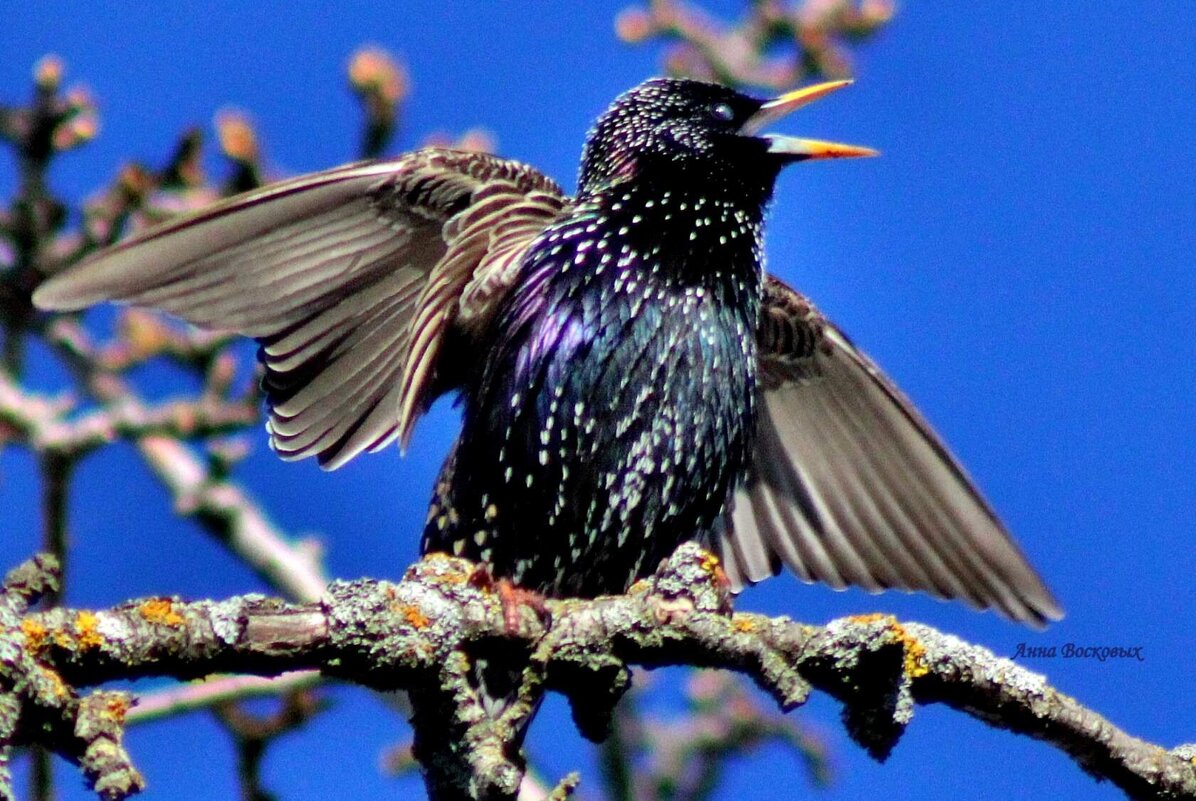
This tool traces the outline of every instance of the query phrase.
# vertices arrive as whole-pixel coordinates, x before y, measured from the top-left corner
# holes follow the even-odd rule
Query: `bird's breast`
[[[497,318],[491,359],[466,400],[465,421],[450,484],[465,551],[526,586],[554,594],[587,595],[619,591],[654,567],[682,541],[707,532],[714,524],[747,464],[755,418],[755,333],[760,277],[758,241],[749,225],[733,237],[725,225],[719,233],[674,223],[684,210],[669,211],[667,198],[647,208],[586,209],[545,232],[531,247],[520,279]]]

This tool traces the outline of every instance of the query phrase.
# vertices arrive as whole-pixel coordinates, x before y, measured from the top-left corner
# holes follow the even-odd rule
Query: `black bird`
[[[328,470],[407,436],[433,398],[457,389],[464,405],[462,432],[437,481],[421,550],[466,555],[525,589],[560,597],[622,592],[686,539],[701,538],[719,553],[735,587],[763,579],[785,564],[808,582],[928,591],[1033,624],[1061,616],[1057,604],[965,473],[911,404],[862,352],[795,290],[763,274],[762,226],[775,179],[784,165],[810,159],[873,155],[869,149],[760,133],[767,124],[847,82],[823,83],[764,102],[714,84],[655,78],[624,94],[601,116],[587,139],[575,198],[533,168],[492,156],[432,149],[295,178],[236,197],[135,236],[50,278],[33,297],[43,309],[76,309],[105,299],[162,309],[198,325],[239,331],[260,342],[272,445],[286,460],[315,456]]]

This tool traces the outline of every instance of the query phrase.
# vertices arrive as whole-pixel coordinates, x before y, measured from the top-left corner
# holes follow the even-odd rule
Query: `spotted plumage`
[[[744,218],[734,244],[718,245],[716,227],[700,225],[731,203],[709,196],[705,187],[667,197],[651,188],[616,186],[582,194],[572,215],[549,227],[530,247],[522,275],[499,312],[482,375],[466,394],[462,438],[445,472],[452,477],[438,503],[458,512],[458,523],[428,527],[424,549],[445,550],[485,561],[518,583],[555,595],[590,595],[621,590],[654,567],[684,539],[714,526],[747,463],[754,424],[755,336],[760,277],[756,237],[761,209]]]
[[[923,419],[878,368],[800,294],[763,273],[762,220],[778,172],[789,163],[814,158],[868,155],[867,149],[761,133],[776,118],[844,84],[823,84],[763,102],[713,84],[657,78],[624,94],[599,119],[586,142],[576,197],[529,167],[489,156],[432,149],[301,177],[249,193],[142,233],[49,279],[34,296],[43,308],[75,308],[106,299],[159,308],[198,324],[241,331],[261,343],[272,445],[287,459],[314,456],[329,469],[409,435],[422,410],[440,393],[458,391],[463,405],[462,432],[434,488],[421,549],[469,556],[528,589],[557,596],[621,592],[685,540],[698,537],[718,552],[735,587],[763,579],[784,564],[805,579],[877,590],[893,587],[952,597],[1034,624],[1059,615],[1058,607],[967,476]]]

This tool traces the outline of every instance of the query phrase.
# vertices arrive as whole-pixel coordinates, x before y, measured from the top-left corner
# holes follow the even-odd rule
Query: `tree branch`
[[[401,582],[333,582],[319,603],[291,604],[257,595],[190,603],[164,598],[136,601],[98,612],[58,609],[21,618],[30,576],[45,585],[50,565],[24,565],[6,585],[0,642],[15,657],[2,660],[0,712],[20,700],[20,724],[0,713],[0,745],[38,740],[77,759],[79,749],[27,722],[77,714],[72,688],[114,679],[166,674],[186,678],[227,671],[268,675],[306,668],[378,689],[409,689],[415,704],[416,751],[433,799],[514,799],[524,770],[518,743],[545,690],[557,690],[570,699],[579,728],[592,739],[604,733],[614,701],[627,687],[629,662],[651,666],[684,663],[739,671],[751,677],[786,710],[802,704],[814,687],[841,699],[849,733],[875,756],[882,757],[894,746],[917,704],[943,703],[994,725],[1041,739],[1065,751],[1093,776],[1111,781],[1133,798],[1189,798],[1196,794],[1196,766],[1183,748],[1171,752],[1128,735],[1019,665],[931,628],[879,616],[844,618],[820,627],[727,610],[725,591],[714,575],[717,563],[695,545],[688,545],[625,596],[548,602],[549,623],[522,607],[512,631],[499,595],[474,578],[472,564],[444,556],[430,556],[411,568]],[[516,702],[494,720],[482,710],[472,668],[480,654],[524,668]]]
[[[136,706],[126,715],[126,723],[132,725],[257,697],[274,697],[300,690],[308,690],[320,685],[323,677],[315,670],[302,670],[285,673],[273,678],[257,676],[233,675],[210,678],[194,684],[184,684],[148,693],[138,697]]]
[[[268,716],[253,715],[234,701],[221,704],[215,710],[218,718],[232,736],[238,756],[238,774],[241,781],[241,801],[275,801],[275,796],[264,788],[261,773],[261,766],[268,747],[280,737],[299,728],[326,707],[311,691],[299,690],[287,694],[276,711]]]
[[[193,400],[180,400],[149,406],[128,398],[116,400],[100,409],[69,419],[74,403],[58,399],[50,400],[27,392],[0,371],[0,420],[46,458],[62,461],[74,460],[119,438],[136,440],[149,436],[180,438],[203,437],[239,431],[258,420],[256,405],[242,401],[230,402],[207,394]]]

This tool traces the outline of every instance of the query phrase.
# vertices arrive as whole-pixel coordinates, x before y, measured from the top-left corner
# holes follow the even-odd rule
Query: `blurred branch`
[[[205,437],[238,431],[259,419],[256,404],[243,401],[227,402],[207,394],[193,401],[179,400],[153,406],[146,406],[117,397],[109,406],[71,418],[68,414],[75,404],[27,393],[0,371],[0,418],[10,430],[9,440],[22,440],[42,456],[43,472],[47,486],[43,508],[47,529],[47,544],[62,537],[64,523],[63,494],[69,471],[75,460],[95,449],[119,439],[137,440],[149,436],[180,438]],[[58,555],[58,549],[48,544],[47,549]]]
[[[402,105],[411,92],[411,80],[402,62],[385,50],[375,45],[359,48],[352,56],[348,66],[349,85],[362,107],[364,118],[363,131],[359,150],[360,158],[371,159],[382,157],[386,148],[394,138],[399,128]],[[497,144],[493,132],[475,126],[458,136],[442,132],[435,132],[423,138],[423,146],[439,147],[478,152],[495,152]]]
[[[30,787],[30,798],[34,801],[49,801],[55,797],[52,753],[43,747],[35,745],[30,754],[31,762],[29,783]]]
[[[615,25],[618,36],[625,42],[634,44],[657,40],[671,43],[665,54],[665,68],[670,74],[717,81],[734,86],[754,86],[777,90],[792,87],[808,76],[849,77],[852,71],[847,46],[872,36],[891,20],[896,8],[890,0],[759,0],[749,3],[744,17],[731,25],[715,19],[695,5],[681,0],[651,0],[646,5],[628,7],[618,17]]]
[[[493,153],[497,151],[498,143],[494,133],[483,128],[474,127],[457,136],[441,131],[435,131],[424,138],[423,145],[429,147],[437,147],[475,152]]]
[[[117,342],[97,347],[74,315],[34,316],[28,296],[42,277],[115,240],[128,223],[161,215],[154,205],[175,203],[175,211],[209,203],[219,194],[205,187],[198,161],[201,142],[196,133],[185,134],[168,164],[157,173],[135,166],[122,167],[112,185],[88,206],[81,233],[56,235],[66,209],[49,195],[43,175],[54,154],[86,141],[97,128],[94,105],[84,90],[60,91],[64,67],[58,59],[49,56],[36,66],[34,100],[26,107],[0,107],[0,136],[15,148],[21,168],[21,182],[11,208],[0,220],[0,232],[11,244],[12,264],[0,264],[0,327],[5,337],[5,369],[0,369],[0,444],[18,441],[38,453],[44,478],[43,508],[47,547],[65,560],[67,478],[71,465],[84,454],[121,437],[132,440],[152,471],[169,490],[180,513],[192,517],[282,593],[298,601],[318,598],[325,582],[312,547],[289,542],[245,491],[226,478],[235,451],[211,441],[204,457],[180,440],[212,437],[244,429],[257,420],[257,389],[234,398],[231,387],[237,368],[228,335],[179,330],[146,313],[126,312],[120,319]],[[21,343],[28,333],[40,334],[73,370],[83,393],[100,407],[75,414],[76,402],[29,392],[18,383]],[[200,379],[201,385],[194,397],[163,404],[146,404],[123,372],[155,357],[169,359]],[[245,115],[225,114],[216,121],[222,150],[234,166],[229,191],[261,181],[259,139]]]
[[[261,764],[269,745],[284,735],[300,728],[327,706],[308,690],[296,690],[288,693],[273,714],[266,716],[253,715],[236,703],[226,702],[216,707],[215,714],[232,735],[237,752],[242,801],[273,801],[275,796],[264,789],[261,779]]]
[[[611,713],[609,734],[599,747],[599,765],[609,801],[635,801],[639,796],[634,781],[634,767],[632,763],[641,740],[641,720],[637,706],[640,689],[633,687],[616,705]]]
[[[609,737],[599,746],[599,760],[607,798],[611,801],[655,801],[662,798],[678,801],[701,801],[713,796],[728,762],[766,744],[775,742],[789,747],[805,763],[811,781],[820,788],[830,784],[830,767],[823,742],[785,714],[762,703],[739,674],[702,670],[693,671],[685,684],[685,708],[672,720],[643,715],[637,706],[652,678],[647,674],[637,674],[636,683],[612,711]]]
[[[135,445],[151,470],[173,496],[177,512],[196,521],[267,581],[285,595],[296,600],[312,600],[320,596],[325,580],[312,548],[301,543],[295,544],[272,523],[263,509],[238,485],[223,478],[221,465],[200,458],[178,439],[149,431],[135,436]],[[99,402],[121,407],[134,419],[149,420],[152,416],[126,381],[117,374],[101,369],[97,350],[84,330],[76,321],[64,316],[55,319],[45,330],[46,338],[78,375],[80,383]]]
[[[94,109],[84,90],[75,90],[65,100],[57,96],[64,67],[55,57],[46,57],[35,70],[36,100],[29,110],[4,110],[4,127],[20,154],[21,186],[9,218],[13,224],[6,232],[17,246],[13,268],[0,293],[0,315],[3,319],[4,352],[0,372],[0,382],[6,382],[5,370],[18,375],[23,367],[24,335],[34,313],[28,295],[44,260],[42,254],[65,215],[65,207],[50,195],[45,179],[52,152],[79,144],[95,132]],[[74,458],[60,452],[41,453],[38,464],[42,489],[43,550],[52,555],[59,567],[58,580],[46,588],[41,599],[48,609],[57,606],[64,597],[69,550],[67,522],[67,504]],[[30,751],[30,798],[34,801],[52,801],[55,797],[55,780],[51,752],[39,744]],[[6,432],[14,427],[4,425]]]
[[[769,742],[787,745],[804,761],[815,786],[827,786],[830,776],[824,745],[794,721],[774,709],[766,709],[733,675],[704,671],[693,674],[686,688],[687,714],[675,721],[645,720],[639,727],[636,749],[649,759],[649,767],[645,781],[647,791],[637,794],[642,799],[672,798],[678,801],[704,801],[712,796],[729,761]]]
[[[57,606],[61,601],[65,591],[68,542],[66,521],[68,492],[74,461],[69,455],[60,452],[51,451],[43,453],[39,461],[42,484],[43,549],[58,561],[60,573],[59,585],[44,595],[42,599],[46,606]],[[5,377],[0,372],[0,415],[4,415],[3,402]]]
[[[208,381],[217,383],[204,389],[205,394],[219,394],[220,390],[226,390],[235,366],[228,350],[231,344],[240,341],[240,337],[229,332],[213,332],[169,322],[159,314],[141,309],[127,308],[120,310],[117,327],[118,337],[96,349],[97,366],[107,371],[123,372],[156,359],[166,359],[181,367],[206,373]],[[254,393],[248,400],[257,401]]]
[[[45,56],[34,68],[34,97],[26,107],[0,107],[0,141],[9,142],[18,158],[19,187],[11,205],[0,216],[0,232],[12,247],[12,263],[0,266],[0,366],[14,376],[20,374],[23,361],[25,329],[34,315],[29,297],[40,276],[51,266],[49,256],[54,233],[66,219],[65,206],[50,194],[46,180],[46,172],[53,155],[79,146],[94,137],[97,127],[95,105],[87,91],[78,86],[63,94],[61,90],[65,67],[56,56]]]
[[[214,438],[244,430],[258,421],[259,397],[255,386],[237,396],[232,393],[237,366],[230,335],[179,328],[143,311],[123,311],[113,340],[95,346],[74,315],[38,316],[30,304],[30,293],[42,278],[117,240],[126,229],[155,222],[170,214],[209,204],[221,195],[253,187],[264,181],[259,139],[247,115],[224,111],[215,119],[219,146],[233,168],[222,190],[211,187],[201,169],[202,138],[196,130],[185,133],[165,167],[155,172],[132,163],[121,168],[112,183],[86,205],[78,231],[61,231],[68,208],[51,195],[45,176],[55,155],[87,140],[97,129],[95,106],[84,90],[60,91],[64,67],[56,57],[47,57],[36,66],[34,99],[27,106],[0,108],[0,137],[13,147],[20,167],[20,182],[8,209],[0,212],[0,446],[16,443],[36,452],[42,485],[43,548],[55,557],[61,570],[69,559],[67,502],[73,468],[85,455],[118,439],[131,440],[183,514],[192,517],[280,592],[298,601],[318,598],[324,585],[318,550],[310,543],[292,544],[245,492],[227,478],[231,467],[244,451]],[[71,397],[49,397],[19,384],[26,337],[42,336],[71,365],[86,401],[84,406]],[[165,403],[142,401],[136,385],[125,376],[129,370],[151,361],[167,361],[200,380],[194,393]],[[49,799],[54,795],[48,751],[33,748],[30,798]],[[252,692],[243,680],[234,694],[209,687],[173,701],[172,709]],[[117,784],[127,790],[140,784],[116,759]],[[60,580],[46,586],[42,601],[54,606],[64,583]],[[9,750],[0,749],[0,789],[4,788]],[[204,453],[183,440],[198,440]]]
[[[1126,734],[1099,715],[1049,686],[1041,675],[928,627],[876,615],[843,619],[818,627],[746,613],[730,613],[710,556],[693,544],[684,546],[652,577],[624,596],[547,602],[551,623],[521,607],[513,629],[498,592],[474,579],[472,564],[445,556],[424,558],[397,584],[364,580],[332,583],[322,602],[296,605],[256,596],[190,603],[161,598],[130,602],[103,612],[61,609],[28,615],[28,599],[54,582],[53,560],[29,563],[10,574],[0,601],[0,639],[12,656],[0,662],[0,713],[0,748],[37,741],[78,760],[81,735],[66,739],[58,727],[29,726],[30,721],[71,721],[82,712],[71,687],[152,675],[197,676],[217,671],[269,674],[308,668],[377,689],[410,688],[415,704],[415,747],[433,798],[514,798],[524,773],[518,744],[546,689],[567,696],[584,735],[599,737],[609,725],[610,701],[626,689],[629,662],[649,666],[683,663],[740,671],[753,679],[785,710],[801,705],[815,687],[842,701],[848,733],[878,759],[887,755],[912,717],[915,704],[943,703],[994,725],[1054,744],[1095,777],[1110,780],[1133,798],[1184,798],[1196,793],[1196,768],[1189,747],[1170,752]],[[482,710],[472,665],[482,652],[524,668],[516,702],[494,719]],[[105,742],[119,744],[119,730],[108,729]]]
[[[137,704],[125,718],[129,725],[150,722],[175,715],[209,708],[233,701],[261,697],[277,697],[297,690],[314,688],[322,682],[321,674],[312,670],[296,670],[271,678],[249,675],[235,675],[211,677],[199,682],[189,683],[147,693],[138,697]]]
[[[267,182],[262,164],[259,137],[248,114],[238,109],[227,108],[218,112],[215,118],[215,126],[221,151],[233,166],[233,171],[225,183],[221,194],[228,196],[254,189]]]
[[[399,106],[409,93],[410,82],[404,67],[384,50],[377,47],[364,47],[353,54],[348,69],[350,86],[363,107],[365,121],[360,150],[360,158],[376,158],[381,155],[397,131]]]

